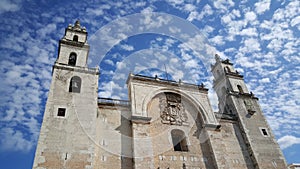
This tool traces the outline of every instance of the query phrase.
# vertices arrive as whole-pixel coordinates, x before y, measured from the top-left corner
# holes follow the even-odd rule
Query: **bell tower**
[[[95,133],[97,110],[99,68],[91,68],[87,67],[87,62],[89,50],[89,46],[87,42],[87,33],[85,28],[81,26],[78,19],[74,25],[69,25],[65,30],[65,35],[59,42],[59,49],[57,59],[53,66],[52,79],[45,110],[34,161],[33,168],[93,168],[95,151],[94,142],[89,136]]]
[[[62,64],[72,66],[82,67],[86,67],[87,65],[88,54],[89,50],[89,46],[87,42],[87,35],[86,28],[82,27],[81,28],[80,22],[81,21],[77,20],[74,25],[74,26],[70,25],[65,29],[65,33],[64,37],[60,40],[59,45],[59,52],[58,57],[56,62]]]
[[[212,67],[212,72],[215,79],[214,82],[213,87],[217,94],[219,102],[219,113],[233,116],[237,118],[237,124],[241,134],[241,139],[245,144],[247,153],[250,157],[252,168],[258,169],[273,168],[286,168],[286,163],[278,144],[264,116],[259,104],[258,99],[253,93],[249,91],[245,83],[242,75],[234,69],[233,64],[228,59],[222,60],[217,54],[215,55],[216,63]]]

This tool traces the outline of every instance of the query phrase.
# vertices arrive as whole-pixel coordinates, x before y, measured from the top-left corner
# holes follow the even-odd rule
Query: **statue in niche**
[[[171,93],[165,93],[165,96],[167,97],[160,97],[160,116],[162,119],[162,123],[166,124],[177,125],[182,125],[187,123],[188,117],[183,104],[181,101],[181,99],[180,95],[175,94]]]

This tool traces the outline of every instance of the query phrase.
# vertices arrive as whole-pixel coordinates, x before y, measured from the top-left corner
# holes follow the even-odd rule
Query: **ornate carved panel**
[[[187,125],[187,123],[188,117],[186,112],[185,111],[184,105],[181,100],[181,96],[177,94],[171,93],[165,93],[165,97],[163,96],[162,95],[159,99],[159,103],[160,111],[161,122],[165,124],[178,125]]]

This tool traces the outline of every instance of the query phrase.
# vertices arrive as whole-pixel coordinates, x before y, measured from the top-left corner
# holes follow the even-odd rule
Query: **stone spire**
[[[220,56],[217,54],[215,54],[215,58],[216,62],[220,62],[221,60]]]
[[[74,28],[79,28],[80,30],[80,20],[79,19],[77,20],[76,21],[74,25]]]

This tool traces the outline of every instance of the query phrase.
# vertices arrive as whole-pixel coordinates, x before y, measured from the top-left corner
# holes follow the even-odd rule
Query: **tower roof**
[[[80,20],[78,19],[77,19],[74,24],[75,25],[70,24],[68,25],[67,30],[70,30],[80,32],[86,33],[86,28],[81,26],[80,24]]]

